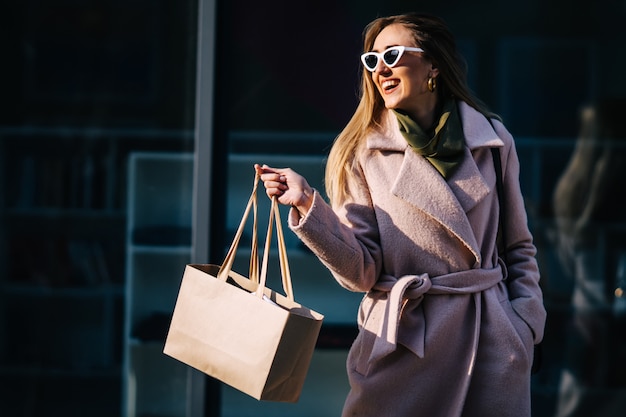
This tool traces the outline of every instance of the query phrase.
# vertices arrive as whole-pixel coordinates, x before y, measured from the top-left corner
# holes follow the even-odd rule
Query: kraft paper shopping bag
[[[251,255],[250,277],[245,277],[231,270],[241,235],[251,207],[255,210],[253,247],[256,243],[256,192],[258,179],[256,175],[252,193],[237,233],[222,265],[204,264],[190,264],[185,267],[183,277],[164,349],[164,353],[217,379],[259,400],[296,402],[299,398],[323,320],[323,315],[301,305],[294,300],[289,269],[277,202],[273,199],[261,269],[258,273],[257,249],[253,248]],[[266,287],[268,257],[274,216],[276,220],[278,247],[284,295]]]

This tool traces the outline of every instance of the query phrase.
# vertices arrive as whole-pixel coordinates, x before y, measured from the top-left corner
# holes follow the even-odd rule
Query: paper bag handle
[[[250,267],[250,279],[259,284],[256,294],[259,298],[262,298],[266,284],[267,269],[269,258],[269,251],[271,244],[272,231],[274,220],[276,224],[279,260],[280,264],[283,289],[288,299],[294,301],[293,291],[284,238],[279,209],[276,197],[273,197],[271,206],[262,266],[259,278],[258,267],[257,215],[257,193],[259,178],[258,172],[254,180],[253,189],[241,221],[234,238],[220,269],[218,273],[218,279],[226,281],[234,263],[235,255],[248,217],[251,210],[254,209],[253,239]]]
[[[257,295],[261,297],[266,285],[267,270],[269,255],[269,250],[271,245],[272,227],[275,219],[277,234],[278,250],[283,288],[288,298],[292,301],[294,301],[292,285],[285,244],[277,198],[273,196],[272,201],[269,222],[263,259],[259,285]]]
[[[249,270],[249,279],[255,283],[259,283],[258,268],[258,252],[257,229],[257,191],[259,178],[256,174],[253,185],[253,190],[250,196],[243,216],[234,238],[222,264],[218,273],[218,278],[226,281],[233,265],[236,251],[251,209],[254,209],[253,236],[252,236],[250,265]]]

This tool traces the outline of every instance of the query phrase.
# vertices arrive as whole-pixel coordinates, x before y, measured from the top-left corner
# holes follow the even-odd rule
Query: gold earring
[[[436,87],[437,87],[436,78],[430,77],[429,76],[428,83],[428,89],[431,93],[435,91]]]

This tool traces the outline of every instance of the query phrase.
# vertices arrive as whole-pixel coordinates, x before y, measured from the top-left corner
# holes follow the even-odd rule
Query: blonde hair
[[[424,49],[424,55],[437,65],[440,74],[437,81],[437,92],[439,99],[451,97],[464,101],[472,107],[489,117],[498,117],[487,110],[485,105],[472,94],[466,82],[466,63],[457,51],[454,37],[443,20],[437,17],[426,14],[409,13],[400,15],[377,18],[366,26],[363,32],[363,41],[364,51],[370,51],[376,38],[385,27],[394,24],[401,24],[412,32],[416,45]],[[339,205],[348,198],[349,181],[355,168],[358,151],[368,133],[379,126],[385,105],[373,82],[370,72],[363,68],[361,75],[360,101],[351,119],[336,138],[329,154],[326,166],[325,181],[326,192],[333,205]]]

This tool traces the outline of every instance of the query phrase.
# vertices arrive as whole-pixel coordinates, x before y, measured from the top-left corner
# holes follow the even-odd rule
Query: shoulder
[[[495,118],[489,119],[480,112],[463,101],[458,101],[458,107],[466,143],[470,149],[486,147],[509,147],[513,141],[513,137],[501,121]]]

